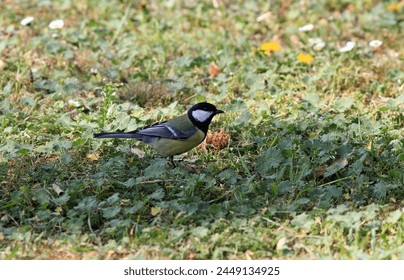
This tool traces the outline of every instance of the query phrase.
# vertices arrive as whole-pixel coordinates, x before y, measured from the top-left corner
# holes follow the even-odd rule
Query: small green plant
[[[102,107],[101,107],[99,112],[100,116],[98,123],[100,128],[104,128],[111,106],[114,102],[117,91],[118,88],[116,84],[112,83],[108,83],[103,86],[101,90],[102,100]]]

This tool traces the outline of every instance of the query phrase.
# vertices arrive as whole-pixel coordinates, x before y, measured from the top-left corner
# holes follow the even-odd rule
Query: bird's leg
[[[177,167],[177,166],[174,161],[173,156],[169,156],[168,159],[172,165],[173,167]]]

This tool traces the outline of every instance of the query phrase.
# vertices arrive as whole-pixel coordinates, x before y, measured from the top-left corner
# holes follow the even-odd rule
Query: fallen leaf
[[[161,212],[161,208],[159,207],[152,207],[151,210],[151,214],[152,216],[156,216]]]
[[[60,188],[60,186],[56,184],[52,184],[52,187],[54,191],[55,191],[57,195],[59,195],[63,194],[64,191]]]
[[[270,15],[271,17],[271,12],[267,12],[263,14],[258,17],[257,16],[257,21],[259,22],[264,20],[269,19]]]
[[[220,68],[213,62],[211,62],[209,66],[209,75],[213,77],[217,77],[220,73]]]
[[[191,260],[195,260],[196,258],[196,254],[194,252],[190,252],[188,255],[188,259]]]
[[[90,154],[86,154],[86,158],[90,160],[91,161],[98,161],[100,157],[99,154],[95,154],[89,153]]]
[[[323,176],[327,168],[327,166],[325,165],[321,165],[323,166],[319,166],[315,168],[314,169],[313,174],[315,178],[317,178]]]
[[[247,249],[245,253],[247,261],[248,260],[252,260],[253,255],[254,257],[254,252],[252,250],[248,249]]]
[[[338,159],[337,159],[327,166],[328,165],[323,165],[315,168],[313,172],[314,177],[322,177],[320,176],[328,177],[336,173],[343,168],[348,165],[348,161],[347,158],[343,157]]]
[[[145,157],[145,152],[137,148],[131,148],[131,153],[135,155],[139,158],[141,159]]]
[[[281,237],[283,238],[279,239],[278,243],[277,241],[276,250],[279,251],[284,249],[288,246],[285,246],[287,241],[286,237]]]

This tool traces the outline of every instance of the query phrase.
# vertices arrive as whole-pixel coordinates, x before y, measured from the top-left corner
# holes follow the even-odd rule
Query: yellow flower
[[[276,42],[272,41],[268,42],[266,42],[261,45],[261,50],[264,51],[265,54],[269,55],[274,52],[277,52],[281,50],[281,46]]]
[[[311,54],[299,53],[297,58],[299,62],[309,64],[314,60],[313,56],[309,55]]]
[[[395,3],[397,4],[391,4],[387,5],[386,9],[389,11],[393,11],[400,12],[401,8],[401,7],[400,3]]]

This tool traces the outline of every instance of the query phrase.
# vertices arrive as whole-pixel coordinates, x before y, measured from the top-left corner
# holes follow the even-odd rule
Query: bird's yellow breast
[[[170,139],[166,138],[161,138],[149,144],[163,156],[169,156],[178,155],[186,152],[199,145],[205,138],[205,134],[201,130],[197,129],[193,135],[187,139],[181,140]]]

